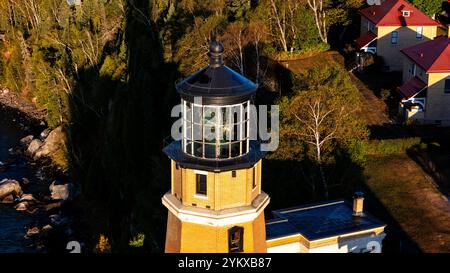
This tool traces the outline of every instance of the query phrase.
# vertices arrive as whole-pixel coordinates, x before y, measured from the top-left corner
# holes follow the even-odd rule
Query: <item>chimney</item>
[[[356,216],[364,216],[363,208],[364,204],[364,193],[362,192],[356,192],[353,197],[353,215]]]

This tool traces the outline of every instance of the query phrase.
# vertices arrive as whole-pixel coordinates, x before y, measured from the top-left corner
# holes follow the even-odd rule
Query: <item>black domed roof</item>
[[[222,44],[217,42],[212,42],[210,46],[210,65],[204,68],[176,84],[176,87],[182,98],[188,101],[193,101],[195,97],[202,97],[202,104],[215,104],[224,105],[242,102],[249,99],[257,90],[257,85],[248,79],[223,64],[223,54],[224,48]]]

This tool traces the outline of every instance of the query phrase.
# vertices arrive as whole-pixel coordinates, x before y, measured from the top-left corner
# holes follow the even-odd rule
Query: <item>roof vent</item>
[[[353,215],[356,216],[364,216],[363,208],[364,204],[364,193],[362,192],[356,192],[353,197]]]

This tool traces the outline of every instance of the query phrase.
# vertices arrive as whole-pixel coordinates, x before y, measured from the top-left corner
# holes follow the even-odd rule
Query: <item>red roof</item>
[[[358,47],[360,49],[364,47],[373,41],[377,38],[377,35],[370,31],[368,31],[360,36],[360,37],[355,40],[355,43]]]
[[[406,82],[405,84],[398,88],[399,93],[403,96],[403,99],[408,99],[412,97],[424,89],[427,85],[417,77],[413,77],[413,78]]]
[[[441,73],[450,72],[450,38],[446,36],[440,36],[432,40],[401,50],[401,52],[407,56],[418,65],[422,68],[428,73]]]
[[[406,1],[402,0],[386,0],[380,5],[374,5],[364,9],[359,12],[377,26],[435,26],[439,25],[438,23]],[[410,11],[410,17],[402,17],[402,11]]]

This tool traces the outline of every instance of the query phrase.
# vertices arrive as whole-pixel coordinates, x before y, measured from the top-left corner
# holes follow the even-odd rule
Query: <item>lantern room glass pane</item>
[[[248,119],[247,108],[250,104],[249,101],[240,104],[225,106],[213,106],[209,105],[205,106],[190,103],[183,101],[183,119],[183,131],[183,151],[192,156],[208,159],[227,159],[245,155],[248,151]]]

